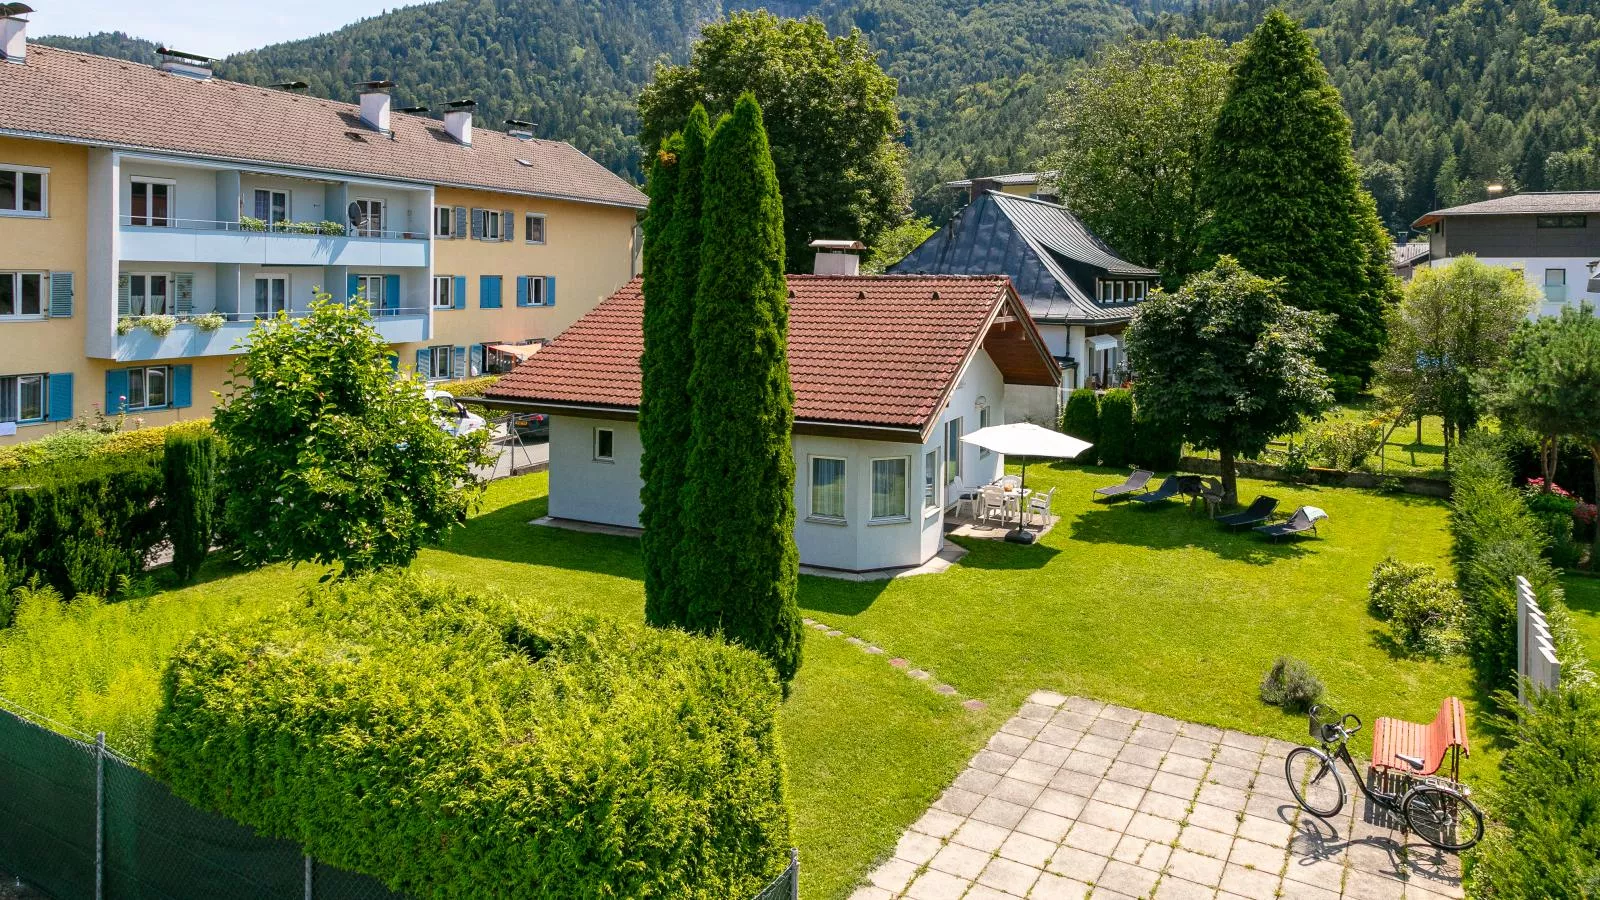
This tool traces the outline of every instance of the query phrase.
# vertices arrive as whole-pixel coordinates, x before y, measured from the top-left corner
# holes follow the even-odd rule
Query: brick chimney
[[[814,264],[814,275],[827,275],[854,276],[859,275],[859,253],[867,248],[862,242],[851,240],[824,240],[818,239],[808,245],[817,251]]]

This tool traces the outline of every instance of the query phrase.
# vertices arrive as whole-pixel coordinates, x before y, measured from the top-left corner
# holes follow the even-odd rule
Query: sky
[[[198,3],[193,0],[144,0],[140,3],[129,3],[124,0],[27,0],[36,10],[30,17],[30,32],[37,34],[82,35],[95,32],[118,30],[187,52],[218,58],[241,51],[331,31],[349,23],[409,4],[392,0],[232,0],[214,0]]]

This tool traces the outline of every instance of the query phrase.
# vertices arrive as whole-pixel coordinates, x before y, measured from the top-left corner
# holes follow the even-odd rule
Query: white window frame
[[[957,416],[947,421],[944,426],[945,448],[945,478],[947,482],[958,482],[962,479],[964,472],[962,448],[959,438],[964,432],[964,417]],[[950,471],[953,465],[954,471]]]
[[[447,380],[453,377],[454,369],[453,354],[455,348],[451,345],[437,345],[427,348],[429,355],[428,371],[424,375],[426,379],[430,381]],[[441,356],[443,360],[441,367]]]
[[[14,375],[0,376],[0,394],[8,395],[9,404],[17,412],[14,417],[0,417],[0,423],[13,423],[17,425],[28,425],[46,421],[48,414],[48,376],[42,372]],[[22,417],[22,386],[26,382],[38,383],[38,416]],[[0,398],[0,409],[4,408],[5,400]]]
[[[431,305],[433,309],[454,309],[454,277],[447,275],[435,275],[432,279]]]
[[[924,451],[924,476],[923,483],[924,517],[936,512],[942,512],[943,506],[940,500],[944,489],[943,466],[944,458],[942,446],[936,446]]]
[[[523,276],[529,279],[529,307],[542,307],[546,305],[545,291],[546,287],[546,276],[529,275]]]
[[[596,427],[593,431],[593,462],[615,463],[615,428]],[[601,451],[601,438],[602,434],[606,435],[610,444],[610,453],[603,455]]]
[[[976,406],[976,416],[979,430],[989,427],[992,422],[991,415],[991,408],[985,399],[981,398]],[[992,452],[987,448],[979,446],[978,451],[979,459],[987,458]]]
[[[381,274],[357,274],[357,291],[367,304],[369,309],[376,310],[384,308],[386,284],[386,276]]]
[[[252,214],[260,211],[256,202],[259,194],[267,194],[267,211],[265,216],[253,215],[253,217],[265,222],[269,229],[281,224],[293,221],[292,216],[292,194],[291,190],[266,187],[251,189],[251,204]],[[272,219],[274,198],[281,195],[283,199],[283,217],[279,219]]]
[[[482,239],[486,241],[500,241],[502,232],[502,211],[485,209],[484,226]]]
[[[548,236],[547,231],[548,223],[546,214],[532,213],[525,213],[525,243],[535,245],[543,245],[547,243]],[[532,239],[533,231],[532,225],[536,219],[539,223],[539,240]]]
[[[125,272],[129,279],[129,316],[166,315],[174,315],[174,302],[173,277],[171,272]],[[152,311],[149,301],[151,295],[149,291],[151,280],[156,277],[165,278],[164,308],[159,311]],[[143,309],[136,302],[134,289],[135,279],[144,279],[145,288]]]
[[[848,503],[848,458],[824,454],[813,454],[807,456],[808,500],[808,520],[830,524],[847,524],[846,510]],[[823,461],[840,463],[840,508],[837,515],[824,511],[818,511],[818,498],[817,463]]]
[[[270,318],[276,315],[277,310],[273,308],[273,300],[271,294],[271,282],[283,282],[283,288],[282,309],[286,312],[292,310],[292,281],[287,274],[275,273],[257,273],[253,278],[251,300],[255,318]],[[268,282],[267,309],[263,314],[258,305],[259,299],[256,292],[257,286],[262,282]]]
[[[0,164],[0,173],[10,173],[14,176],[16,188],[15,206],[11,208],[0,208],[0,216],[38,218],[47,218],[49,214],[49,181],[50,169],[46,168],[13,164]],[[40,175],[40,210],[23,210],[25,175]]]
[[[177,184],[176,180],[135,175],[130,177],[129,208],[129,224],[140,227],[176,227],[176,190]],[[153,212],[153,189],[158,186],[165,187],[167,195],[167,215],[159,222]],[[148,188],[146,210],[142,221],[134,212],[133,198],[136,188],[142,184]]]
[[[128,369],[129,391],[125,406],[127,411],[157,410],[170,408],[173,404],[171,366],[146,366]],[[151,376],[160,373],[164,395],[162,404],[149,404]],[[140,387],[138,403],[135,402],[134,386],[136,379]]]
[[[909,477],[912,460],[910,456],[870,457],[868,469],[868,503],[869,525],[878,524],[902,523],[910,521],[909,509],[910,487]],[[883,462],[897,462],[903,467],[902,478],[902,502],[900,512],[883,516],[876,515],[872,505],[875,499],[873,491],[877,465]]]
[[[362,237],[382,237],[387,221],[387,202],[381,198],[359,197],[353,201],[363,210],[365,224],[356,227],[356,235]]]
[[[45,319],[49,306],[49,278],[48,273],[36,270],[16,270],[14,271],[0,271],[0,279],[7,279],[11,281],[14,310],[10,313],[0,313],[0,321],[33,321]],[[35,313],[22,312],[22,286],[24,276],[36,276],[39,281],[39,311]]]
[[[449,206],[435,206],[432,229],[432,236],[436,238],[444,238],[449,239],[454,238],[454,208]]]

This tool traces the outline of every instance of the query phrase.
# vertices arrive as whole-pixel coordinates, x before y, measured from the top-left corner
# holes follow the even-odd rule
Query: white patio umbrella
[[[1019,456],[1023,458],[1022,485],[1025,489],[1026,469],[1030,456],[1073,459],[1092,446],[1089,442],[1029,423],[1013,423],[979,429],[961,437],[960,441],[1008,456]],[[1007,534],[1006,540],[1021,543],[1032,543],[1036,537],[1024,527],[1025,517],[1019,513],[1018,528]]]

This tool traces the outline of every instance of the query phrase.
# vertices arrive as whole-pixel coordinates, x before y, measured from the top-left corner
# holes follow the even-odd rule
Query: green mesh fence
[[[0,869],[12,873],[59,900],[95,897],[136,900],[268,900],[396,900],[400,897],[373,879],[311,862],[290,842],[259,837],[234,821],[197,809],[172,794],[165,786],[108,750],[102,754],[95,744],[46,729],[0,706]],[[103,853],[97,893],[97,812],[104,797],[99,835]],[[103,773],[103,787],[97,787],[97,769]]]

